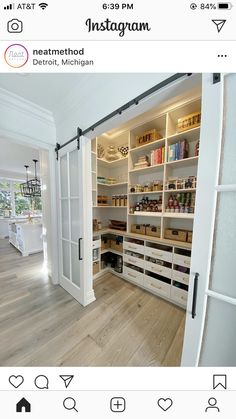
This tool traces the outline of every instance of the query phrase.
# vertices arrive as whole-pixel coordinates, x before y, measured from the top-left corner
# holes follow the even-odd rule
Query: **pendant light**
[[[27,197],[36,197],[36,196],[40,197],[41,195],[41,185],[40,180],[37,176],[37,164],[38,160],[34,159],[33,160],[35,167],[35,176],[33,179],[29,180],[28,177],[28,170],[29,166],[27,165],[23,166],[26,168],[26,182],[20,185],[21,191],[22,196]]]

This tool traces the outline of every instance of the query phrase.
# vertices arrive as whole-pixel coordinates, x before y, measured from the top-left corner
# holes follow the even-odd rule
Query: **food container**
[[[192,231],[188,231],[187,237],[187,241],[188,243],[192,243]]]
[[[166,239],[179,241],[186,242],[187,240],[187,236],[188,232],[187,230],[173,229],[165,229],[165,233],[164,236]]]
[[[115,202],[115,206],[120,206],[120,196],[116,196]]]
[[[200,126],[201,120],[201,113],[199,112],[195,112],[178,119],[177,124],[177,132],[182,132],[188,130],[192,128],[196,128],[196,127]]]
[[[160,237],[161,230],[160,226],[146,226],[146,235],[156,237]]]
[[[124,195],[121,195],[120,198],[120,206],[124,206],[125,204],[125,200]]]
[[[132,224],[131,227],[131,232],[133,233],[145,235],[146,233],[146,226],[142,224]]]
[[[161,191],[163,187],[162,183],[159,181],[154,181],[153,184],[153,191]]]

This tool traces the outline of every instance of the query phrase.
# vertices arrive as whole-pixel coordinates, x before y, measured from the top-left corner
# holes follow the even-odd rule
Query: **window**
[[[0,217],[6,217],[15,216],[26,215],[34,213],[39,214],[42,212],[42,202],[40,197],[36,197],[32,198],[23,197],[20,192],[20,184],[19,182],[4,180],[6,179],[0,179]]]
[[[11,195],[10,191],[4,190],[5,189],[0,189],[0,217],[10,217],[11,213]]]

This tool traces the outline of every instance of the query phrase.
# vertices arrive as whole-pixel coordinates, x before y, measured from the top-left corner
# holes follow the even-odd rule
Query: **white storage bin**
[[[172,286],[171,289],[171,297],[173,300],[186,307],[187,303],[188,296],[188,292],[182,289],[178,288],[174,286]]]
[[[132,256],[125,254],[124,253],[123,258],[124,262],[137,266],[141,268],[144,268],[144,261],[143,259]]]
[[[101,239],[97,239],[99,240],[93,240],[92,247],[94,249],[102,247],[101,246]]]
[[[143,273],[141,272],[139,272],[126,266],[124,266],[123,269],[123,273],[126,278],[130,281],[136,283],[138,285],[144,286],[143,285]]]
[[[167,262],[172,263],[172,252],[163,251],[163,250],[150,247],[146,247],[146,255],[150,257],[162,260]]]
[[[144,275],[144,287],[148,289],[154,293],[160,295],[170,298],[170,293],[171,285],[154,278],[151,277],[147,275]]]
[[[172,274],[173,280],[175,280],[179,282],[183,283],[187,285],[189,284],[189,275],[185,273],[175,270],[174,269]]]
[[[130,242],[124,241],[123,244],[123,248],[127,250],[139,253],[143,255],[145,254],[145,249],[144,245],[142,245]]]
[[[171,279],[172,277],[172,269],[147,261],[145,261],[145,269],[154,273]]]
[[[173,263],[178,265],[183,266],[190,268],[191,260],[191,258],[187,256],[182,255],[174,253],[173,258]]]

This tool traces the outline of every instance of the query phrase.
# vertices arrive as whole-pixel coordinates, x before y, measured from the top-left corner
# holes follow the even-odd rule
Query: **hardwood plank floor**
[[[95,292],[97,300],[89,306],[84,308],[76,301],[60,286],[53,286],[43,271],[43,264],[42,253],[23,258],[7,240],[0,240],[0,366],[176,366],[180,365],[185,319],[185,312],[181,309],[111,274],[107,274],[95,282]]]

